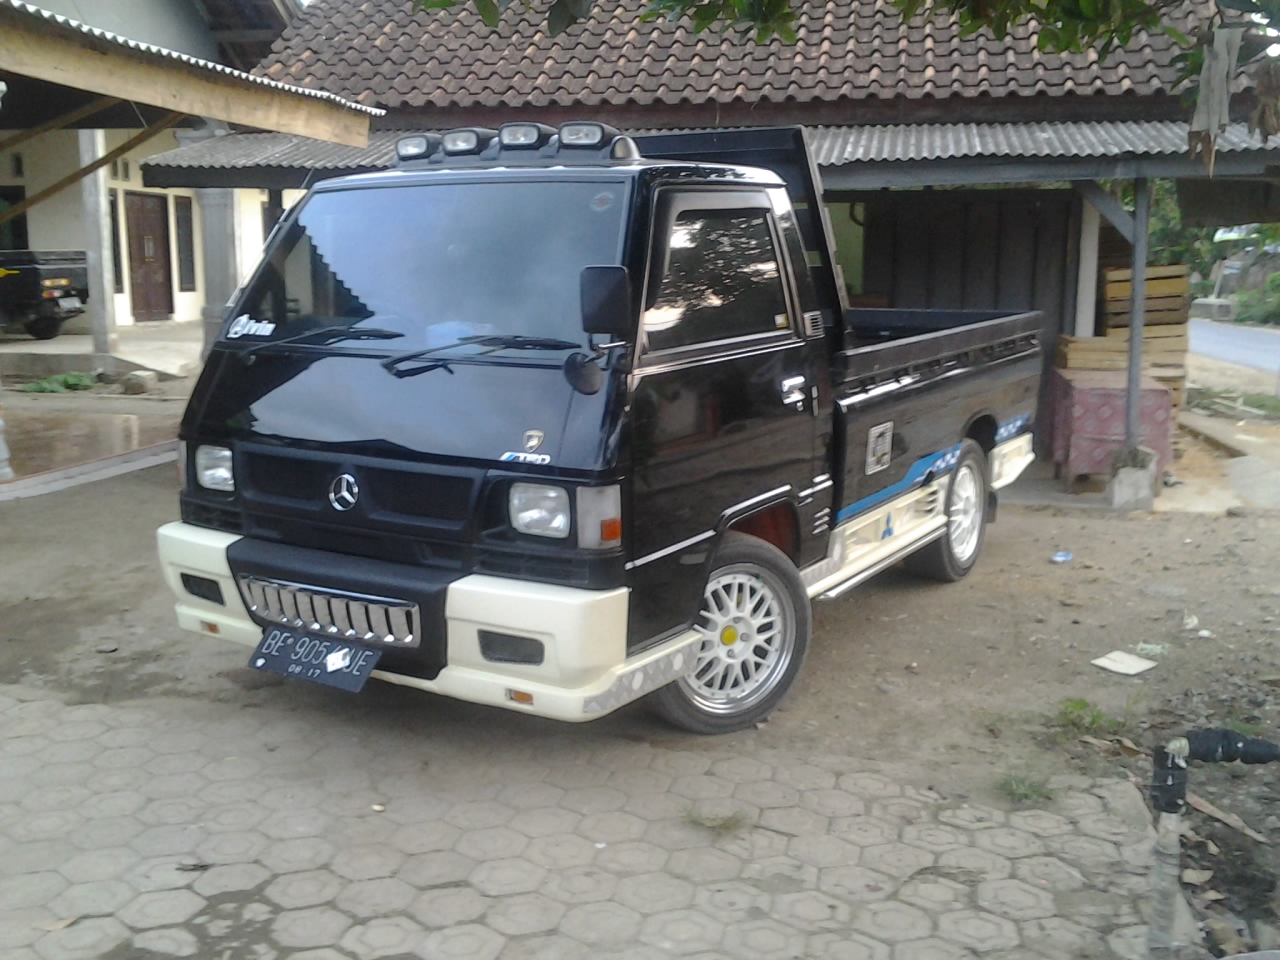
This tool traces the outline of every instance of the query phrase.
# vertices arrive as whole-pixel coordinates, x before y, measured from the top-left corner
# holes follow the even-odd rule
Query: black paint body
[[[562,353],[503,354],[441,364],[415,376],[393,377],[378,360],[396,354],[395,344],[336,344],[260,351],[246,364],[243,343],[223,338],[213,347],[182,424],[190,462],[199,444],[227,445],[234,450],[237,491],[219,494],[190,482],[182,497],[184,520],[246,535],[231,550],[232,571],[419,601],[425,618],[423,648],[386,657],[384,668],[430,677],[446,662],[443,603],[448,583],[474,572],[588,588],[631,587],[629,646],[633,651],[687,628],[695,618],[719,538],[731,524],[783,504],[795,533],[787,547],[800,567],[825,557],[831,528],[842,508],[892,494],[915,460],[1034,412],[1039,372],[1038,314],[1003,316],[934,311],[847,311],[835,278],[814,175],[797,130],[640,138],[644,155],[671,159],[518,168],[409,171],[330,181],[312,191],[359,190],[386,184],[573,178],[625,184],[628,198],[620,260],[630,270],[636,322],[652,300],[667,238],[661,212],[671,196],[746,197],[768,222],[786,302],[775,331],[715,344],[650,352],[638,332],[608,352],[602,389],[590,395],[574,389],[564,375]],[[600,552],[513,531],[507,516],[507,492],[518,479],[575,486],[621,483],[624,530],[622,548]],[[869,427],[894,421],[891,467],[868,476],[863,469]],[[356,477],[362,494],[355,508],[339,513],[328,502],[329,484],[342,472]],[[499,461],[533,429],[542,431],[546,465]],[[709,161],[749,162],[755,166],[716,166]]]

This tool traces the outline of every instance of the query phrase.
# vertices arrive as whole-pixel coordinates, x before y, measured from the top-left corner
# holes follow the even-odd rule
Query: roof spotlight
[[[412,135],[400,138],[397,142],[396,149],[398,159],[403,160],[417,159],[428,156],[435,151],[441,141],[437,135]]]
[[[537,149],[549,142],[556,132],[554,128],[539,123],[510,123],[502,126],[499,131],[499,139],[502,149]]]
[[[562,125],[559,130],[559,142],[562,147],[575,148],[600,148],[609,140],[618,135],[619,131],[614,128],[601,123],[593,122],[570,122]]]
[[[464,128],[449,131],[443,135],[442,144],[444,152],[449,155],[478,154],[487,147],[492,138],[496,135],[495,131],[478,128]]]

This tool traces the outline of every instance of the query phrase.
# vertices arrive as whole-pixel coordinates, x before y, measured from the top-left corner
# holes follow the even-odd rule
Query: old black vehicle
[[[38,339],[51,339],[57,336],[66,320],[83,313],[89,296],[86,259],[84,251],[52,251],[0,250],[0,328],[24,331]]]
[[[799,129],[628,137],[597,123],[524,124],[402,139],[397,170],[319,183],[278,227],[257,272],[234,300],[183,421],[182,520],[159,530],[159,548],[183,628],[251,647],[250,666],[358,690],[368,677],[571,722],[592,719],[647,695],[673,723],[708,734],[741,728],[769,714],[795,680],[811,640],[810,600],[837,596],[897,561],[944,581],[963,577],[977,560],[995,497],[1029,462],[1040,367],[1039,315],[848,309],[834,269],[815,176]]]

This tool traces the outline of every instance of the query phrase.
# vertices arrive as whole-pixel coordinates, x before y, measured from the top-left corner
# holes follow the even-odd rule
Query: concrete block
[[[153,391],[159,382],[158,374],[149,370],[137,370],[127,374],[121,378],[120,382],[123,392],[127,394],[145,394]]]
[[[1112,509],[1120,511],[1142,510],[1147,511],[1153,510],[1157,487],[1157,468],[1155,453],[1148,448],[1142,447],[1139,452],[1142,463],[1138,466],[1126,466],[1118,468],[1108,484],[1106,493],[1108,502]]]

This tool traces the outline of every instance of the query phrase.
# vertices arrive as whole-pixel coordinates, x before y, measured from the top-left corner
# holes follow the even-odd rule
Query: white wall
[[[128,38],[214,61],[219,59],[216,44],[210,36],[207,23],[193,0],[27,0],[37,7]]]
[[[21,185],[29,197],[79,168],[77,135],[75,131],[55,131],[41,136],[0,156],[0,185]],[[33,208],[27,215],[29,246],[35,250],[79,250],[85,247],[85,232],[80,191],[72,187],[54,196]],[[14,153],[21,154],[25,175],[20,178],[13,176],[13,157]],[[0,131],[0,139],[7,135]]]
[[[238,283],[243,283],[258,266],[265,238],[263,228],[263,206],[269,197],[266,190],[237,189],[235,193],[235,225],[237,242],[236,257]]]

